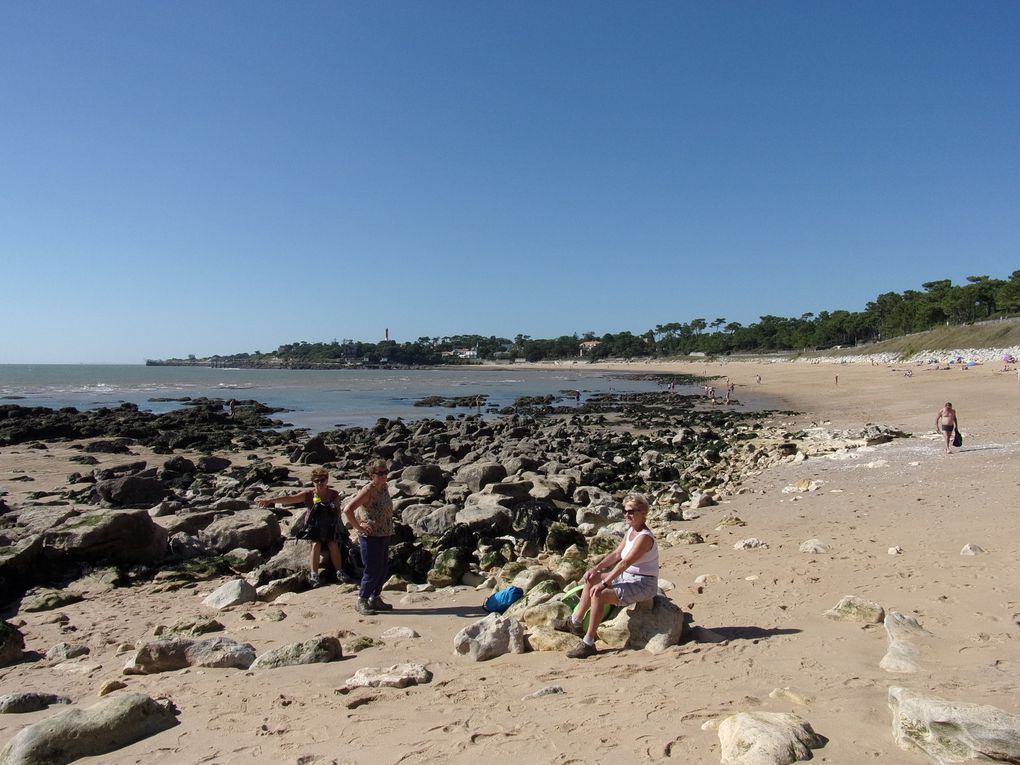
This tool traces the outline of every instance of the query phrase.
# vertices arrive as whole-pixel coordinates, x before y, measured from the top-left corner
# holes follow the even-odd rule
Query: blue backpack
[[[502,614],[515,602],[524,596],[524,592],[520,587],[512,586],[492,594],[485,602],[483,606],[484,610],[491,613],[497,613]]]

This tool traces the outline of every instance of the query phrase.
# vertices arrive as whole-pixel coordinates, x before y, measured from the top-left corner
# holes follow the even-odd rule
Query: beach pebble
[[[106,680],[100,687],[97,693],[100,697],[105,696],[113,692],[126,688],[127,684],[119,680]]]
[[[734,550],[760,549],[768,549],[769,545],[764,541],[754,537],[741,540],[734,544]]]
[[[413,593],[434,592],[436,589],[434,585],[430,583],[417,584],[413,583],[408,583],[405,590],[409,593]]]
[[[793,691],[788,687],[776,688],[769,693],[769,697],[775,699],[788,701],[795,704],[806,706],[811,700]]]
[[[965,556],[974,556],[985,552],[985,550],[978,545],[967,543],[961,550],[960,555]]]
[[[698,585],[717,583],[721,581],[719,576],[712,574],[702,574],[695,578],[694,583]]]
[[[413,629],[408,627],[393,627],[383,632],[380,637],[384,640],[407,639],[419,638],[420,634]]]
[[[51,661],[66,661],[80,656],[89,655],[90,649],[86,646],[61,642],[51,647],[46,653],[46,658]]]
[[[564,689],[560,686],[549,686],[522,697],[522,700],[526,700],[538,698],[545,696],[561,694],[565,693]]]
[[[897,545],[889,548],[887,553],[890,555],[898,555],[903,553],[903,548]]]
[[[822,485],[821,481],[815,480],[801,479],[787,486],[782,489],[782,493],[786,494],[793,493],[814,492]]]
[[[801,553],[818,554],[823,554],[828,553],[830,549],[829,546],[816,539],[810,539],[800,545],[799,550]]]
[[[753,582],[757,581],[761,578],[757,575],[750,575],[746,577],[745,576],[745,581]]]

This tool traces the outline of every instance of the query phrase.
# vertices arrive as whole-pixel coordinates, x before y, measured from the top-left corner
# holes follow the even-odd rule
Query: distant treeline
[[[703,353],[713,355],[818,349],[856,345],[923,331],[946,324],[957,325],[1020,313],[1020,269],[1006,280],[970,275],[965,285],[953,285],[949,279],[924,283],[923,290],[881,294],[860,312],[841,310],[806,313],[795,319],[768,315],[747,326],[719,317],[709,321],[704,318],[658,325],[639,335],[627,332],[562,336],[555,339],[537,339],[521,334],[512,339],[471,335],[420,338],[412,342],[387,341],[370,343],[348,340],[319,343],[301,342],[283,345],[271,353],[240,354],[207,360],[218,364],[229,361],[252,365],[325,366],[371,364],[430,365],[449,363],[471,363],[473,359],[542,361],[546,359],[581,358],[592,360],[623,357],[666,357]]]

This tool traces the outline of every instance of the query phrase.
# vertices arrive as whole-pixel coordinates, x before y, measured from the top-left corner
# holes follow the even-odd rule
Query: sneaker
[[[580,638],[582,638],[585,634],[585,630],[582,622],[575,622],[572,618],[568,618],[564,627],[564,631],[568,632]]]
[[[355,579],[348,574],[344,570],[340,570],[336,572],[336,579],[338,583],[343,584],[356,584],[358,580]]]
[[[569,658],[574,658],[581,659],[590,657],[596,655],[598,651],[595,645],[590,645],[581,640],[575,647],[567,652],[566,656]]]
[[[371,608],[377,611],[392,611],[394,607],[392,605],[385,602],[378,595],[369,601],[369,604]]]
[[[374,616],[377,612],[373,610],[369,601],[364,598],[358,598],[355,607],[355,611],[360,614],[366,616]]]
[[[309,574],[308,578],[310,587],[315,588],[319,587],[321,585],[321,581],[318,573],[313,572]]]

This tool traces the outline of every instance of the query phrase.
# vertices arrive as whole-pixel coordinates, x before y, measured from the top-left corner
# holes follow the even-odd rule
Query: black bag
[[[954,432],[954,436],[952,442],[952,446],[957,447],[961,447],[963,444],[963,439],[962,435],[957,428]]]
[[[316,527],[316,518],[318,506],[316,505],[308,509],[292,524],[290,531],[290,536],[295,539],[308,540],[313,538]]]

